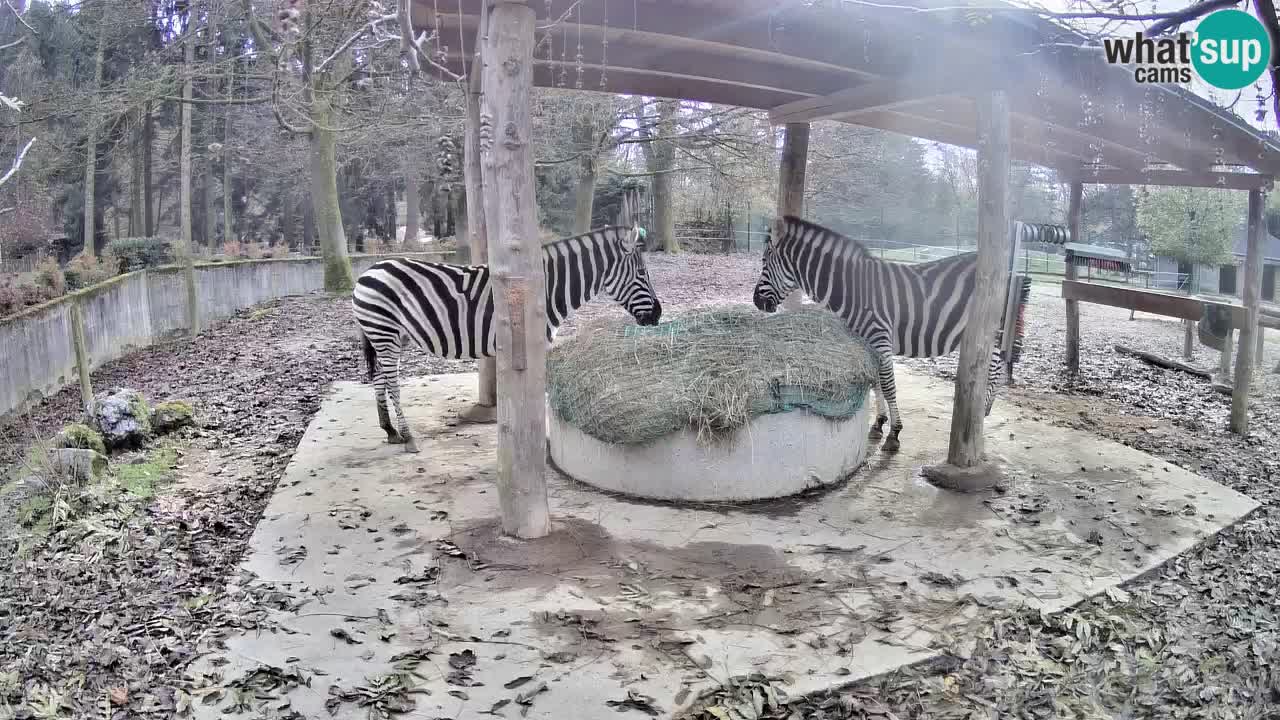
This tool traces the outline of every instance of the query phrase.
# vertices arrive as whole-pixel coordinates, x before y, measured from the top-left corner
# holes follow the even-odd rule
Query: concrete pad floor
[[[905,426],[902,452],[886,456],[873,447],[866,463],[845,485],[824,494],[744,505],[650,503],[611,496],[547,471],[555,532],[543,540],[521,543],[501,536],[495,473],[495,426],[456,424],[474,397],[475,375],[434,376],[405,381],[402,394],[422,452],[413,456],[383,442],[369,385],[337,382],[307,431],[251,542],[243,567],[302,607],[269,611],[276,631],[244,632],[213,643],[193,670],[229,682],[263,665],[297,670],[311,682],[278,699],[306,717],[325,717],[327,700],[338,718],[366,717],[358,702],[334,701],[332,692],[374,688],[407,652],[416,660],[414,706],[398,718],[618,718],[618,702],[643,695],[668,718],[716,683],[753,672],[786,679],[791,696],[838,686],[932,656],[943,646],[963,649],[968,626],[1020,604],[1057,612],[1151,569],[1250,512],[1257,504],[1247,497],[1135,450],[1082,433],[1037,422],[998,400],[987,425],[988,455],[1005,467],[1006,483],[993,492],[962,494],[937,489],[921,478],[921,466],[945,460],[953,385],[899,368],[898,390]],[[226,717],[223,703],[196,706],[196,717]]]

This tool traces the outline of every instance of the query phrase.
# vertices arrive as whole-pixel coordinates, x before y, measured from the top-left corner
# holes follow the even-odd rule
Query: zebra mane
[[[605,226],[591,230],[585,233],[558,239],[544,243],[542,247],[544,253],[556,249],[563,249],[567,252],[569,248],[564,247],[576,240],[583,241],[599,237],[607,241],[615,242],[622,246],[623,250],[628,252],[634,248],[628,242],[628,234],[633,228],[614,226]]]
[[[799,242],[806,237],[805,229],[815,233],[829,236],[838,243],[848,244],[865,253],[867,248],[861,242],[818,224],[793,215],[786,215],[783,219],[783,228],[782,239],[788,242]]]

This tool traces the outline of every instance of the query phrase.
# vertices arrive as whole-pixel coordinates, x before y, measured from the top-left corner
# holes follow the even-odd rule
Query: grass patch
[[[117,481],[129,493],[141,499],[148,500],[154,498],[157,489],[174,475],[174,466],[177,460],[177,451],[174,446],[165,444],[151,450],[143,461],[118,465],[115,471]]]

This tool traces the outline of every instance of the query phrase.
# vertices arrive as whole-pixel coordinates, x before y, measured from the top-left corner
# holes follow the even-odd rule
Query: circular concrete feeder
[[[590,486],[632,496],[665,501],[736,502],[779,498],[840,483],[861,465],[867,453],[870,389],[879,367],[875,354],[832,313],[809,309],[769,316],[752,308],[731,307],[701,311],[650,328],[613,323],[583,330],[548,355],[548,434],[551,459],[560,470]]]
[[[696,432],[688,428],[643,444],[612,444],[594,438],[550,411],[548,420],[550,455],[559,470],[584,483],[605,490],[648,499],[680,501],[746,501],[778,498],[841,483],[861,465],[867,455],[869,412],[865,406],[850,418],[830,419],[801,410],[758,416],[731,436],[709,444],[699,441]]]

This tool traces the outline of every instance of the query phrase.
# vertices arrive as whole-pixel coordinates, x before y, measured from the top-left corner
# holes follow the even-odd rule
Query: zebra
[[[862,336],[879,356],[878,389],[876,396],[877,417],[868,437],[880,440],[886,420],[891,420],[891,431],[881,449],[890,452],[900,449],[899,434],[904,426],[898,413],[892,356],[933,357],[948,354],[957,348],[966,325],[976,277],[976,253],[969,253],[918,264],[904,264],[874,258],[861,243],[818,225],[790,215],[782,220],[778,242],[767,234],[761,275],[754,289],[753,302],[759,310],[772,313],[789,293],[798,288],[842,318],[853,333]],[[998,341],[990,361],[985,413],[990,414],[996,382],[1003,365]],[[887,402],[889,415],[883,411]]]
[[[407,452],[418,452],[400,403],[398,376],[400,355],[408,339],[433,355],[449,359],[481,359],[496,355],[493,288],[488,265],[460,265],[403,258],[378,261],[358,277],[351,299],[370,381],[374,386],[380,426],[387,434],[389,443],[404,444]],[[548,243],[542,249],[546,286],[547,340],[549,344],[568,315],[603,291],[612,297],[642,325],[657,325],[663,310],[650,279],[643,257],[643,229],[612,226]],[[386,401],[388,394],[398,417],[398,427],[392,424]]]

